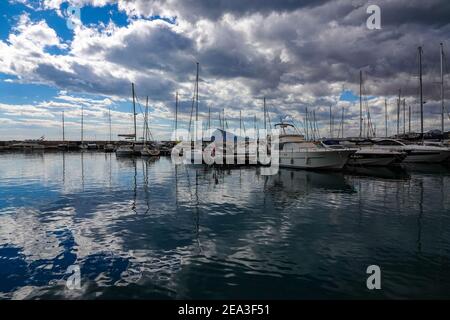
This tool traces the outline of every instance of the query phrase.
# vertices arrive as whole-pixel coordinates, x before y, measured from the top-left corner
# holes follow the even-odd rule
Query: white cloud
[[[261,96],[268,96],[274,117],[290,115],[301,121],[305,105],[317,109],[318,122],[326,127],[328,121],[327,111],[330,104],[336,104],[343,87],[358,92],[357,75],[361,67],[368,76],[366,83],[368,94],[395,99],[398,86],[416,86],[408,80],[415,71],[415,48],[419,38],[428,38],[429,42],[436,43],[448,38],[448,25],[434,30],[413,23],[415,11],[399,12],[398,19],[405,22],[397,25],[389,18],[390,12],[400,5],[383,0],[385,26],[379,33],[365,29],[365,13],[363,6],[349,6],[348,1],[342,0],[324,4],[320,1],[293,4],[289,1],[271,2],[262,1],[256,6],[246,1],[233,1],[221,2],[221,8],[207,6],[204,2],[156,1],[73,0],[72,4],[102,6],[108,3],[118,3],[118,7],[130,15],[145,16],[155,15],[177,17],[176,25],[157,20],[151,21],[133,17],[127,26],[120,27],[111,22],[106,26],[76,26],[72,43],[64,44],[44,21],[33,22],[23,15],[7,41],[0,41],[0,50],[5,53],[0,59],[0,72],[17,76],[21,82],[45,83],[67,91],[48,105],[55,107],[60,103],[84,103],[92,105],[92,116],[100,117],[109,102],[105,101],[96,105],[89,101],[63,100],[69,91],[102,95],[113,101],[130,99],[130,82],[135,82],[141,104],[147,94],[155,111],[151,119],[157,122],[173,117],[173,92],[178,89],[182,98],[180,118],[188,122],[196,60],[201,63],[201,77],[200,92],[202,117],[206,116],[208,107],[212,108],[214,119],[222,108],[227,108],[230,117],[236,117],[239,110],[244,110],[246,118],[252,118],[255,113],[261,119]],[[435,96],[430,69],[427,69],[428,99]],[[62,0],[46,1],[40,3],[46,8],[59,9]],[[346,103],[346,114],[350,116],[358,113],[358,106]],[[61,54],[49,54],[45,49],[52,46],[68,50]],[[416,105],[414,89],[405,96]],[[417,15],[417,24],[428,23]],[[371,104],[377,111],[378,103],[373,100]],[[437,1],[423,8],[434,7]],[[344,103],[339,103],[337,113]]]

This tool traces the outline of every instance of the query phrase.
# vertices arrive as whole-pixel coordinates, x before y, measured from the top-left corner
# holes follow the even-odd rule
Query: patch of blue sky
[[[42,84],[30,84],[20,83],[14,82],[15,77],[4,75],[0,75],[0,102],[7,104],[31,104],[42,101],[52,99],[58,92],[58,90],[50,86]],[[12,82],[4,80],[11,79],[14,81]]]
[[[149,20],[153,21],[154,20],[162,20],[170,24],[174,24],[174,26],[177,22],[177,17],[164,17],[159,15],[155,15],[150,17],[149,16]]]
[[[341,92],[341,94],[339,100],[342,101],[354,102],[359,101],[360,96],[354,93],[350,90],[345,90]],[[375,96],[364,96],[363,98],[366,100],[372,100],[378,98]]]
[[[339,100],[341,101],[345,101],[354,102],[358,100],[359,100],[359,96],[354,94],[351,90],[344,90],[341,94]]]
[[[110,4],[102,7],[86,6],[80,7],[80,16],[81,22],[85,25],[107,25],[111,20],[117,27],[123,27],[129,24],[128,18],[125,12],[118,10],[117,4]],[[61,7],[62,12],[67,16],[68,3],[64,3]]]
[[[14,17],[16,17],[25,11],[30,10],[22,4],[11,4],[8,0],[4,0],[0,2],[0,40],[7,39],[11,31],[11,28],[14,24]]]

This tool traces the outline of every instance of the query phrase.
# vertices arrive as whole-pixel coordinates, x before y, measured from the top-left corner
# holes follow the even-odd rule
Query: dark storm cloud
[[[287,12],[303,8],[314,7],[329,2],[329,0],[245,0],[180,0],[172,2],[171,7],[176,9],[183,13],[183,18],[192,19],[205,18],[213,20],[217,20],[225,14],[230,13],[236,16],[240,16],[257,13],[267,14],[273,12]],[[163,3],[165,1],[158,1]]]
[[[115,77],[111,74],[107,76],[97,74],[95,69],[91,66],[76,64],[71,65],[73,72],[67,72],[47,63],[38,64],[35,74],[39,79],[49,83],[53,83],[57,87],[76,92],[82,92],[105,95],[106,96],[131,96],[131,84],[127,79]],[[167,100],[171,99],[170,93],[174,90],[175,85],[172,81],[163,79],[156,75],[147,74],[138,76],[135,80],[139,85],[139,90],[142,94],[150,95],[156,100]]]
[[[133,73],[141,96],[148,94],[152,100],[173,106],[173,91],[182,89],[184,96],[179,110],[186,113],[190,112],[190,102],[196,61],[200,62],[200,88],[202,113],[210,106],[215,114],[223,108],[238,110],[261,108],[260,96],[269,96],[273,112],[285,114],[303,111],[305,107],[317,108],[317,119],[327,122],[329,104],[336,104],[341,90],[348,89],[359,94],[359,71],[364,70],[364,86],[366,95],[394,101],[400,88],[407,101],[417,106],[418,71],[418,46],[423,46],[424,97],[429,101],[439,101],[439,43],[443,41],[446,51],[450,52],[450,1],[388,0],[370,1],[352,0],[322,1],[216,0],[150,1],[134,0],[141,12],[136,12],[139,17],[158,14],[155,10],[176,15],[179,26],[161,23],[157,25],[149,21],[138,23],[139,19],[131,20],[130,26],[121,28],[120,35],[110,40],[104,34],[93,42],[88,36],[77,51],[83,60],[93,56]],[[109,95],[129,96],[130,75],[119,76],[103,67],[101,73],[94,65],[73,62],[70,66],[73,72],[62,71],[48,63],[39,64],[35,75],[64,89]],[[381,30],[370,30],[366,27],[367,7],[373,3],[381,7]],[[375,99],[370,101],[374,113],[382,112]],[[355,106],[346,111],[347,116],[356,115]],[[431,102],[425,112],[430,114],[436,111]]]
[[[192,71],[192,65],[196,62],[195,55],[195,50],[193,40],[181,34],[173,32],[169,27],[160,26],[155,28],[145,29],[141,32],[130,33],[120,44],[109,49],[104,53],[107,60],[135,70],[162,70],[176,76],[181,81],[185,80]]]

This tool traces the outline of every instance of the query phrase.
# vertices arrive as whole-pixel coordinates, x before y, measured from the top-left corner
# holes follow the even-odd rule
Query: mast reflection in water
[[[147,160],[136,158],[116,158],[114,154],[87,153],[1,154],[0,162],[0,298],[255,298],[449,298],[450,276],[448,272],[450,254],[449,201],[450,169],[445,166],[428,166],[373,170],[361,168],[340,173],[281,170],[277,176],[261,176],[257,167],[222,170],[203,167],[175,166],[166,158]],[[382,268],[382,290],[374,292],[366,289],[366,267],[373,263]],[[78,264],[81,271],[81,290],[66,289],[67,267]]]

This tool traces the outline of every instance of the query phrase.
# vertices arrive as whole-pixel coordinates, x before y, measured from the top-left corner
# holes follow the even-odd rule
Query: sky
[[[149,125],[154,139],[168,139],[174,127],[175,109],[175,92],[179,93],[179,126],[187,129],[190,118],[197,61],[200,65],[199,101],[199,118],[206,122],[211,109],[212,126],[219,126],[219,114],[223,109],[230,129],[239,127],[240,112],[245,126],[250,132],[256,116],[258,129],[263,125],[263,98],[265,96],[271,124],[284,120],[294,121],[301,131],[306,109],[314,112],[321,136],[337,135],[343,113],[345,134],[350,137],[359,135],[359,73],[362,69],[364,101],[363,114],[366,119],[369,111],[378,135],[383,135],[385,130],[385,101],[387,102],[389,134],[396,133],[397,102],[399,91],[406,102],[407,115],[411,105],[412,130],[419,131],[418,66],[418,45],[423,47],[423,67],[425,130],[440,129],[440,44],[450,53],[450,2],[446,0],[382,0],[369,2],[360,0],[277,0],[70,0],[0,0],[0,140],[45,138],[49,140],[62,139],[62,114],[64,110],[66,139],[80,139],[81,108],[84,109],[85,139],[109,139],[109,111],[111,114],[113,139],[120,133],[131,133],[133,129],[131,83],[135,83],[137,100],[138,132],[142,132],[143,112],[147,97],[149,101]],[[380,7],[380,29],[369,29],[366,23],[371,14],[365,10],[374,3]],[[449,53],[445,55],[445,95],[450,98],[449,82],[447,69]],[[330,134],[330,106],[334,125]],[[450,119],[446,113],[446,130],[450,130]],[[403,131],[403,109],[400,127]]]

